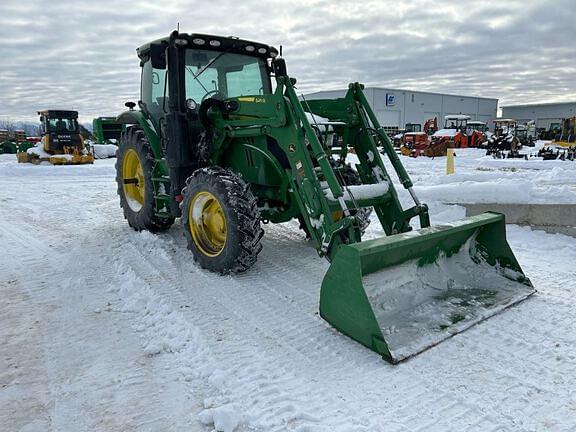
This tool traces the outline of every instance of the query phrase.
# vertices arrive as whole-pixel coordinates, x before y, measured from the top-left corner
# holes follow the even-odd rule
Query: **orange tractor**
[[[400,149],[401,153],[408,156],[415,157],[422,155],[435,156],[435,154],[427,154],[431,143],[430,137],[437,129],[437,118],[425,120],[424,131],[421,131],[419,124],[407,124],[406,127],[407,132],[401,138]]]
[[[482,122],[470,122],[471,116],[459,114],[457,115],[447,115],[445,118],[444,128],[436,132],[432,136],[432,142],[445,143],[447,148],[456,148],[479,147],[481,143],[485,140],[484,132],[481,132],[479,128],[479,124],[485,124]]]
[[[469,121],[467,125],[468,145],[470,147],[482,147],[482,143],[488,139],[488,127],[487,123],[480,121]]]

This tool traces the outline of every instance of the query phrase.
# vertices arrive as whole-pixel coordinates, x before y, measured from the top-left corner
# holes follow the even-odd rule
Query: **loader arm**
[[[331,259],[339,245],[356,243],[362,240],[361,223],[355,216],[360,208],[373,207],[387,236],[412,230],[409,223],[414,216],[419,216],[421,227],[429,226],[428,208],[416,199],[410,179],[364,96],[361,85],[357,83],[351,84],[345,99],[317,101],[301,101],[296,92],[295,85],[296,80],[287,76],[279,76],[274,94],[259,96],[249,96],[227,99],[223,105],[235,107],[229,112],[224,113],[216,109],[209,110],[209,115],[215,131],[211,163],[218,164],[232,146],[238,145],[239,140],[265,135],[274,139],[287,157],[289,164],[285,171],[291,191],[291,199],[296,202],[302,219],[319,254]],[[341,157],[345,159],[348,148],[353,148],[359,160],[356,168],[362,181],[360,185],[348,186],[334,166],[333,155],[326,142],[322,142],[307,116],[307,111],[339,121],[337,130],[343,139]],[[401,182],[410,192],[415,199],[415,206],[404,211],[379,153],[379,145],[384,148]],[[240,165],[235,168],[240,172],[246,172],[248,167]]]
[[[299,156],[293,167],[293,179],[296,187],[301,193],[296,194],[303,202],[301,206],[302,214],[310,232],[320,248],[319,252],[331,258],[337,245],[361,242],[361,233],[357,220],[350,215],[352,210],[364,207],[374,207],[386,236],[411,230],[409,223],[413,217],[419,216],[421,227],[430,226],[427,206],[418,201],[412,189],[412,183],[386,135],[377,120],[363,93],[361,84],[352,83],[344,99],[312,101],[299,100],[294,87],[295,80],[286,77],[281,83],[286,87],[284,91],[297,122],[301,126],[302,140],[296,150]],[[330,164],[331,152],[319,139],[307,117],[306,111],[342,123],[338,128],[343,140],[343,153],[345,157],[348,148],[353,148],[360,161],[356,168],[362,180],[362,186],[345,186]],[[379,152],[379,145],[383,147],[401,182],[415,199],[415,206],[406,210],[402,207]],[[336,221],[332,218],[335,202],[345,217]],[[315,212],[309,201],[321,202],[322,218]]]

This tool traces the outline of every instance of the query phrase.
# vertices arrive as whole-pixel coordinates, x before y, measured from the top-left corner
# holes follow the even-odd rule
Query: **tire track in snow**
[[[162,391],[173,393],[169,374],[151,370],[151,361],[143,356],[139,344],[130,346],[131,337],[118,319],[105,317],[107,311],[94,313],[93,304],[103,304],[105,295],[102,289],[109,283],[105,273],[93,273],[90,268],[79,264],[79,258],[87,245],[81,243],[70,250],[61,244],[57,247],[48,246],[42,239],[50,238],[46,228],[26,229],[5,223],[0,228],[0,238],[6,248],[19,257],[19,262],[11,263],[18,275],[19,286],[28,296],[28,312],[33,315],[38,313],[36,322],[41,324],[36,333],[50,342],[39,344],[38,349],[43,353],[38,359],[40,369],[45,372],[47,387],[42,398],[42,409],[49,423],[42,423],[42,430],[108,431],[115,430],[132,431],[148,429],[153,430],[180,431],[187,425],[196,424],[196,430],[201,429],[197,421],[190,421],[190,415],[170,406],[182,396],[174,394],[168,405]],[[20,420],[11,415],[3,424],[7,425]],[[31,416],[28,421],[39,427],[41,421]],[[93,349],[90,339],[98,341],[98,351]],[[114,324],[115,331],[109,331],[110,318]],[[85,323],[88,313],[93,324]],[[66,241],[61,231],[57,236]],[[93,321],[100,321],[101,325],[94,325]]]
[[[316,430],[320,430],[319,421],[324,420],[328,424],[333,423],[325,419],[319,419],[310,413],[316,410],[326,413],[331,404],[328,398],[324,396],[317,402],[321,406],[315,407],[306,388],[297,378],[277,364],[270,365],[269,359],[263,356],[262,347],[254,346],[246,347],[251,342],[239,335],[235,343],[230,343],[234,336],[223,345],[224,351],[216,350],[215,354],[218,359],[213,363],[219,365],[226,364],[226,369],[217,368],[212,374],[221,375],[216,379],[224,386],[219,391],[225,395],[217,401],[225,404],[215,409],[217,415],[218,408],[228,408],[230,404],[237,405],[246,400],[250,401],[250,406],[244,406],[237,415],[238,420],[252,427],[256,426],[265,430],[283,430],[289,424],[312,424]],[[135,272],[148,284],[155,284],[154,291],[163,293],[173,304],[192,303],[188,294],[181,289],[175,292],[173,288],[182,286],[179,269],[165,261],[160,266],[145,255],[137,254],[141,247],[132,247],[122,258],[123,263],[135,268]],[[184,311],[191,322],[207,329],[208,334],[215,322],[226,322],[238,314],[218,302],[212,294],[200,296],[196,293],[193,300],[194,306]],[[237,316],[230,328],[223,327],[229,335],[237,330],[237,324],[243,320]],[[338,425],[346,424],[346,416],[335,422],[333,430],[339,430]],[[208,283],[215,277],[211,273],[203,277]],[[236,383],[227,388],[222,381],[231,381]],[[202,277],[202,271],[195,272],[193,277]],[[228,393],[233,394],[231,402],[225,397]],[[251,326],[250,330],[259,331]],[[254,357],[253,353],[258,353],[258,357]],[[233,357],[233,363],[227,363]]]
[[[208,332],[224,317],[234,317],[232,333],[237,333],[237,329],[248,326],[248,333],[253,332],[259,334],[264,341],[257,350],[266,352],[275,369],[280,368],[284,360],[290,356],[292,367],[295,359],[290,355],[294,350],[282,343],[283,339],[273,332],[266,332],[267,327],[280,327],[289,322],[294,326],[286,325],[289,330],[293,330],[296,336],[292,340],[308,341],[303,346],[301,342],[298,353],[300,366],[312,370],[305,373],[298,369],[298,376],[306,381],[320,380],[324,375],[324,380],[338,382],[343,367],[348,367],[353,363],[352,358],[364,349],[351,342],[351,354],[342,357],[325,339],[333,330],[325,331],[329,326],[312,313],[312,321],[298,308],[293,308],[294,319],[281,319],[274,311],[280,309],[287,309],[286,305],[279,304],[263,310],[254,309],[259,300],[248,298],[245,288],[253,283],[258,293],[263,294],[271,290],[262,285],[262,280],[267,280],[265,275],[242,275],[238,281],[237,277],[227,278],[220,278],[195,267],[188,252],[183,250],[172,240],[168,240],[168,250],[180,250],[174,258],[163,249],[166,237],[155,238],[146,234],[135,235],[136,250],[143,254],[132,266],[140,267],[143,258],[155,271],[154,281],[159,274],[169,289],[163,289],[165,297],[180,302],[198,302],[208,289],[191,293],[185,285],[192,286],[196,291],[199,285],[203,287],[222,281],[212,292],[211,296],[214,301],[224,306],[225,312],[219,316],[208,316],[204,325]],[[351,427],[351,423],[374,430],[379,430],[378,424],[372,424],[356,411],[347,413],[347,421],[338,423],[345,429]],[[367,351],[368,356],[364,356],[369,365],[390,371],[390,381],[405,379],[406,371],[400,376],[377,356]],[[254,340],[245,330],[239,334],[243,346],[226,346],[223,358],[229,357],[229,350],[246,351],[245,343]],[[329,403],[342,411],[347,411],[347,401],[338,396],[333,387],[325,393],[335,396],[338,403]],[[313,329],[308,321],[321,328],[319,336],[311,338],[309,334]],[[243,290],[233,298],[229,298],[234,285]],[[212,304],[202,306],[199,313],[215,309]],[[381,385],[377,385],[374,391],[381,403]],[[334,332],[335,344],[341,344],[342,336]],[[331,350],[331,355],[327,356],[317,347],[323,347],[327,350]],[[357,389],[358,395],[366,395],[366,387]],[[359,382],[369,381],[371,376],[367,373]],[[331,357],[338,361],[332,363],[326,360]],[[173,275],[185,273],[178,280]],[[178,287],[179,293],[174,294],[174,287]],[[145,247],[154,248],[154,251],[147,251]],[[427,387],[426,383],[421,381],[420,386]],[[259,304],[267,303],[260,298]],[[273,295],[272,299],[281,298]],[[137,241],[143,236],[145,240]]]

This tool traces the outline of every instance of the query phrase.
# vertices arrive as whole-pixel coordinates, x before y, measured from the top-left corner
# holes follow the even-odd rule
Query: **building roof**
[[[567,102],[560,102],[538,103],[525,104],[509,105],[503,106],[500,108],[513,108],[528,107],[526,108],[534,107],[534,108],[542,106],[566,105],[576,105],[576,101],[571,101]]]
[[[464,95],[446,93],[423,91],[418,90],[402,89],[373,86],[365,86],[365,90],[370,89],[390,91],[397,92],[404,92],[426,94],[443,96],[458,97],[465,98],[480,99],[494,101],[498,101],[498,98],[491,98],[478,96]],[[330,90],[321,90],[309,93],[307,95],[312,95],[320,93],[339,91],[345,92],[348,89],[332,89]]]

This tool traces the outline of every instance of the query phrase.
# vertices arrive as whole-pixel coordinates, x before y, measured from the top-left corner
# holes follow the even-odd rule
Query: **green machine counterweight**
[[[117,155],[117,184],[124,215],[132,227],[156,232],[168,229],[176,218],[181,218],[193,258],[204,268],[224,274],[250,270],[261,250],[262,222],[283,223],[297,218],[319,254],[331,261],[320,290],[320,315],[337,329],[394,363],[405,359],[530,296],[535,290],[521,269],[506,241],[503,215],[488,213],[443,226],[431,226],[427,206],[417,199],[412,182],[363,93],[363,85],[353,82],[343,98],[308,101],[296,93],[296,80],[288,76],[285,62],[273,47],[256,42],[209,35],[172,32],[171,36],[148,43],[137,50],[142,69],[141,100],[116,119],[124,126]],[[412,207],[402,208],[388,170],[388,165],[415,202]],[[362,239],[371,210],[382,227],[382,238]],[[416,218],[421,229],[413,230],[410,223]],[[382,148],[389,165],[379,156]]]

